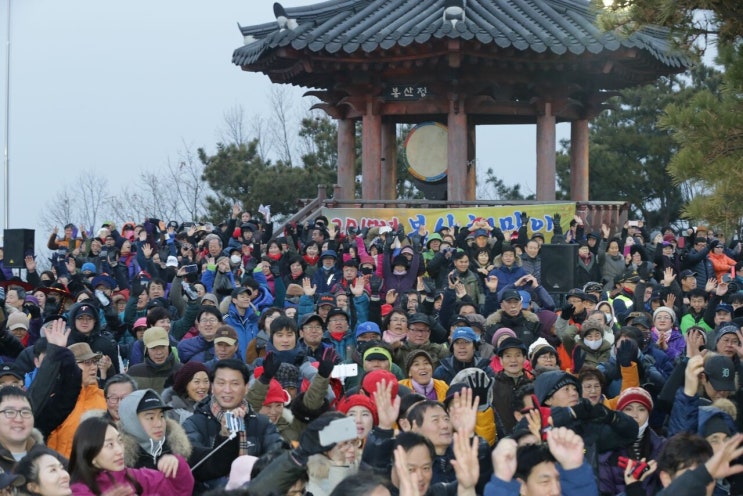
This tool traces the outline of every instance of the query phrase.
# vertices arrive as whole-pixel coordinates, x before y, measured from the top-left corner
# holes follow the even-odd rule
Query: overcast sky
[[[231,63],[232,51],[243,43],[236,24],[249,25],[273,21],[272,1],[264,0],[167,0],[122,2],[107,0],[0,0],[0,36],[2,51],[0,110],[4,115],[5,103],[7,2],[12,1],[11,28],[10,107],[10,228],[39,228],[39,211],[57,188],[69,183],[84,171],[95,169],[114,186],[137,176],[140,171],[163,167],[183,150],[183,144],[214,150],[225,110],[241,103],[249,113],[268,115],[267,102],[271,84],[265,75],[244,72]],[[524,193],[535,191],[535,126],[491,127],[479,126],[477,138],[478,170],[494,167],[508,184],[521,183]],[[318,3],[305,0],[283,0],[286,7]],[[569,125],[558,125],[558,139],[569,132]],[[0,122],[0,141],[4,141],[4,117]],[[300,105],[309,106],[309,99],[297,99]],[[4,200],[0,205],[0,220],[4,217]],[[46,237],[49,233],[37,233],[37,239]]]

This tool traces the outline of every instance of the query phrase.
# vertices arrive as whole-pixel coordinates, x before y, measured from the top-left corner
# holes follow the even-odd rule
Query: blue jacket
[[[577,469],[569,470],[563,470],[557,463],[556,465],[559,475],[561,490],[561,494],[568,495],[594,495],[598,494],[598,490],[592,469],[588,463],[584,461],[583,465]],[[508,482],[499,479],[493,474],[490,480],[485,487],[484,496],[519,496],[521,484],[515,479]]]
[[[674,403],[671,412],[668,427],[668,438],[680,432],[697,433],[703,433],[705,424],[711,419],[718,416],[724,420],[732,432],[737,432],[737,428],[733,420],[728,414],[717,408],[710,405],[708,399],[702,399],[698,394],[692,397],[688,396],[684,393],[683,388],[679,388],[676,393]]]
[[[234,303],[230,303],[228,314],[224,319],[224,323],[234,328],[238,336],[238,353],[240,357],[245,357],[247,346],[255,338],[259,331],[258,324],[260,312],[271,306],[273,303],[274,299],[270,292],[262,286],[259,289],[259,295],[246,310],[244,315],[240,315]]]
[[[205,363],[214,358],[214,341],[208,342],[200,335],[193,338],[183,340],[177,345],[178,357],[182,364],[192,360]]]
[[[331,288],[342,279],[342,271],[338,269],[335,265],[328,271],[324,270],[321,265],[320,265],[312,277],[312,284],[316,286],[316,294],[330,293]]]

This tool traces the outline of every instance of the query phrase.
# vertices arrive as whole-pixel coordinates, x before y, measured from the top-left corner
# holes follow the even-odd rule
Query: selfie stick
[[[221,444],[216,447],[197,463],[191,467],[191,473],[215,453],[219,450],[225,445],[232,440],[237,436],[238,431],[232,429],[227,439],[224,440]]]

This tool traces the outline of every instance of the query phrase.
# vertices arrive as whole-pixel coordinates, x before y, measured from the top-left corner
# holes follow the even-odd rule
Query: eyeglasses
[[[345,318],[341,317],[337,318],[332,318],[327,321],[330,323],[337,323],[344,322],[348,321]]]
[[[410,333],[411,332],[424,333],[429,333],[430,331],[430,329],[428,328],[424,328],[420,327],[412,328],[413,327],[409,328]]]
[[[199,322],[201,323],[208,324],[215,324],[219,322],[219,320],[215,318],[211,318],[205,319],[202,318]]]
[[[92,365],[96,365],[97,366],[100,360],[100,358],[90,358],[92,359],[82,360],[77,362],[78,364],[82,364],[88,366]]]
[[[0,410],[0,413],[2,413],[6,419],[14,419],[18,417],[19,414],[22,419],[28,419],[32,417],[34,412],[29,408],[23,408],[19,410],[10,408],[2,410]]]
[[[664,314],[658,314],[655,318],[655,320],[672,320],[672,317],[668,315]]]
[[[307,330],[322,331],[324,327],[317,325],[314,326],[305,326],[304,325],[303,330]]]
[[[116,396],[112,395],[106,397],[106,401],[109,403],[115,404],[118,403],[126,397],[127,396]]]

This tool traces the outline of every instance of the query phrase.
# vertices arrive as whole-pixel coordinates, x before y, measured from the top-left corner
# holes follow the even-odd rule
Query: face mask
[[[404,269],[400,270],[394,269],[393,272],[394,275],[403,275],[407,273],[407,270]]]
[[[584,344],[590,349],[594,351],[598,350],[601,346],[603,344],[603,340],[596,340],[592,341],[588,340],[584,340]]]
[[[370,275],[373,273],[373,269],[370,267],[362,267],[361,270],[362,274],[366,275]]]
[[[233,255],[231,256],[230,257],[230,261],[232,264],[236,264],[240,263],[241,259],[242,258],[238,255]]]
[[[613,318],[611,314],[605,314],[605,320],[607,324],[607,325],[611,325],[613,320]]]

